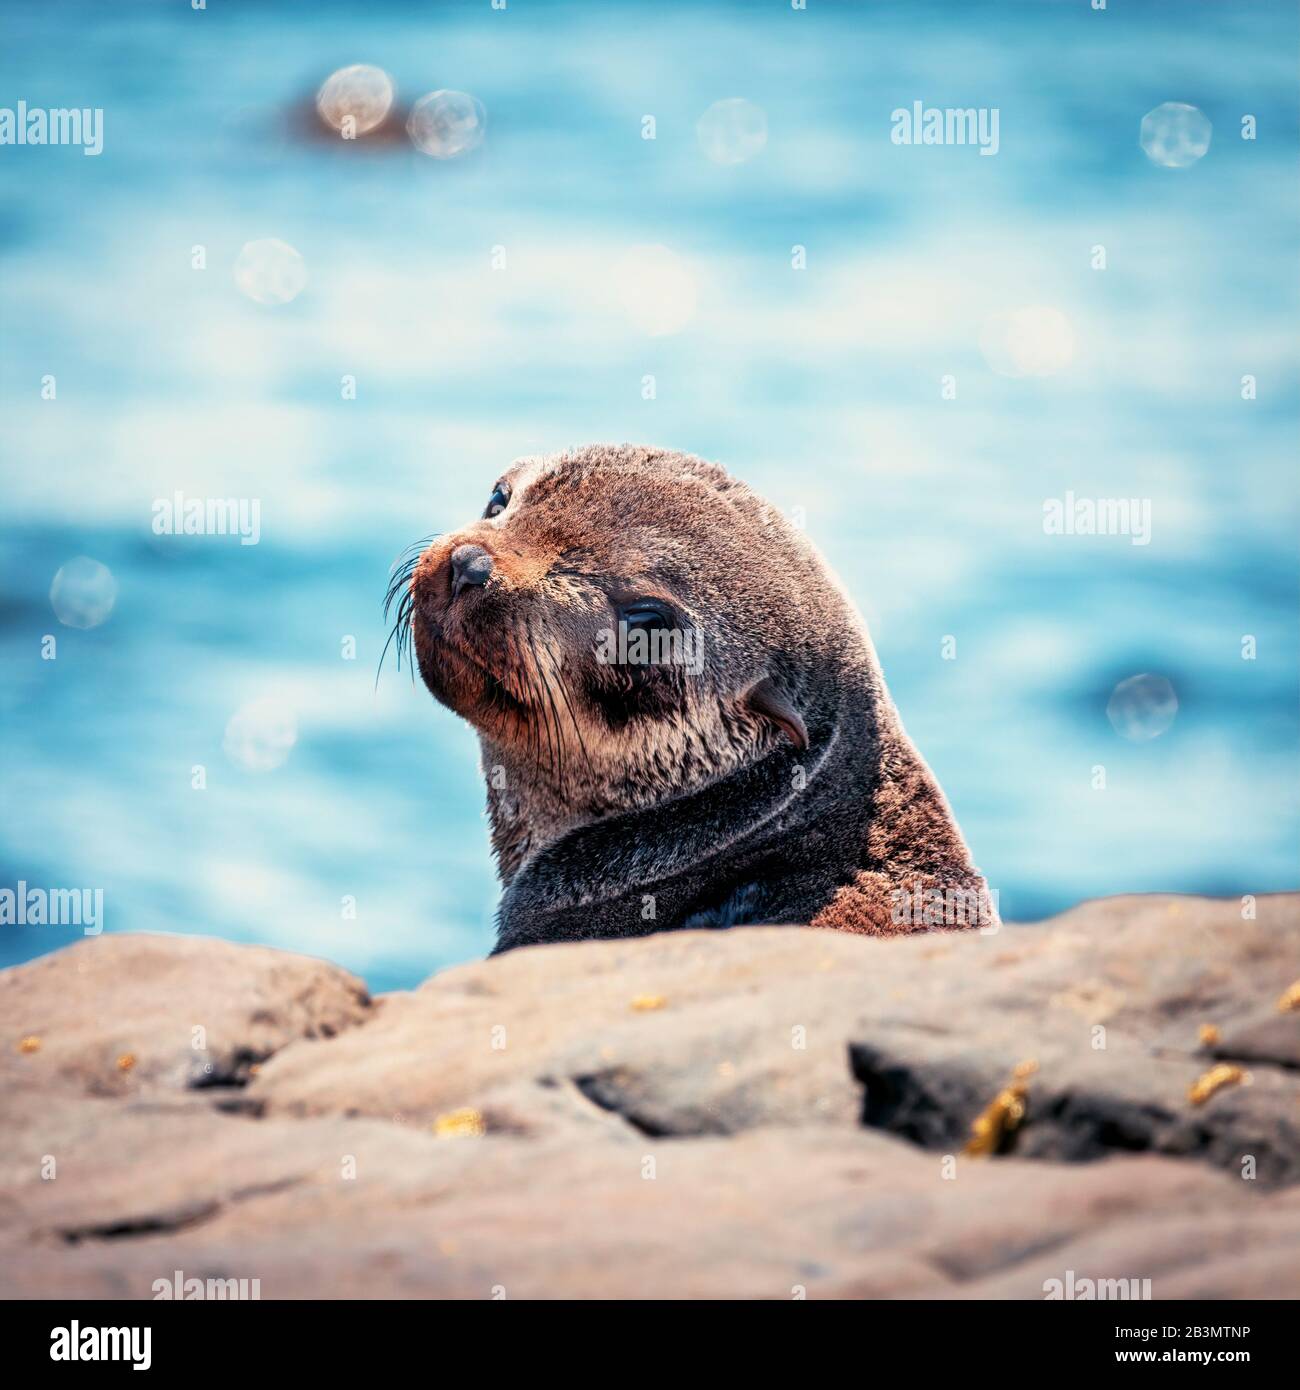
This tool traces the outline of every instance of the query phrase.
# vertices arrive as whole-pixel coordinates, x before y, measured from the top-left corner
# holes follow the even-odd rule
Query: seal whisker
[[[402,642],[399,633],[401,623],[400,610],[398,620],[389,631],[376,671],[375,684],[376,690],[387,654],[395,639],[397,640],[397,647],[396,651],[399,671],[400,670]]]
[[[388,634],[376,671],[375,685],[377,686],[389,648],[396,642],[395,653],[399,672],[405,654],[412,681],[414,676],[412,620],[414,613],[413,575],[425,550],[437,537],[437,532],[409,544],[401,551],[390,567],[388,584],[383,601],[383,615],[386,621],[393,606],[397,604],[395,621]]]
[[[395,621],[388,634],[376,671],[376,688],[389,647],[394,647],[399,672],[405,655],[412,680],[414,680],[414,662],[412,658],[414,595],[409,585],[398,600]],[[396,594],[389,597],[385,607],[385,618]]]
[[[398,593],[407,586],[427,543],[419,542],[406,549],[394,562],[389,571],[389,583],[385,594],[384,605],[385,616]]]
[[[590,774],[595,775],[595,769],[589,754],[586,743],[575,715],[568,691],[566,682],[561,674],[556,672],[556,683],[563,700],[581,752]]]
[[[554,718],[554,710],[541,661],[532,632],[529,630],[527,635],[535,677],[535,685],[546,734],[548,772],[552,779],[556,779],[558,758]]]
[[[531,628],[526,628],[529,643],[542,694],[545,700],[544,712],[548,730],[548,742],[552,751],[550,762],[551,775],[558,783],[563,781],[563,739],[559,724],[559,717],[547,673],[541,662]]]
[[[526,708],[537,708],[535,679],[531,663],[525,659],[516,634],[512,632],[507,637],[511,667],[517,674],[516,684],[521,688],[522,702]],[[541,730],[536,720],[530,719],[524,725],[526,733],[526,752],[533,759],[536,773],[540,778],[541,770]]]

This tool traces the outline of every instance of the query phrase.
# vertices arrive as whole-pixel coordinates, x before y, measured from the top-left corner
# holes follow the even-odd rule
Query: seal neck
[[[776,885],[791,874],[831,885],[853,871],[865,845],[870,799],[865,793],[846,806],[843,788],[870,786],[877,740],[863,721],[832,718],[810,724],[808,749],[796,750],[783,743],[755,762],[698,789],[644,809],[606,817],[575,828],[523,860],[509,882],[499,910],[499,950],[538,941],[636,935],[685,925],[719,898],[753,880],[766,885],[762,893],[776,911],[784,894]]]

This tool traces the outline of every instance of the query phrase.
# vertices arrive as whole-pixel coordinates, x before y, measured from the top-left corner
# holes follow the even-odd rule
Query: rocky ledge
[[[880,941],[791,927],[672,933],[631,941],[536,947],[438,973],[416,990],[370,998],[358,980],[329,964],[268,949],[186,937],[105,935],[0,974],[0,1124],[6,1137],[0,1191],[0,1296],[152,1297],[160,1279],[258,1279],[261,1297],[1044,1297],[1053,1280],[1149,1279],[1154,1297],[1300,1297],[1300,990],[1300,896],[1261,897],[1248,921],[1239,902],[1149,897],[1096,901],[1043,924]]]

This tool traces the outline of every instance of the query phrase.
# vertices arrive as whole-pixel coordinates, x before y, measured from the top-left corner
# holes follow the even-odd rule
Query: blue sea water
[[[495,895],[472,732],[390,666],[375,685],[388,563],[407,542],[476,517],[510,458],[595,440],[654,442],[721,460],[805,524],[865,613],[907,728],[937,773],[1008,918],[1039,917],[1096,894],[1158,890],[1240,895],[1296,887],[1300,800],[1297,307],[1298,14],[1294,4],[1047,0],[946,3],[540,3],[290,3],[5,6],[0,105],[103,107],[104,150],[0,146],[0,402],[3,460],[0,884],[103,888],[106,930],[197,931],[330,956],[386,989],[490,948]],[[385,67],[403,105],[437,87],[473,92],[488,112],[483,146],[457,160],[431,161],[404,141],[347,143],[311,135],[311,97],[329,72],[355,62]],[[1025,306],[1051,306],[1069,326],[1070,360],[1048,376],[1000,376],[980,348],[989,321]],[[261,541],[154,535],[153,502],[175,494],[260,500]],[[913,105],[998,108],[999,150],[893,144],[890,112]],[[1150,499],[1151,539],[1046,534],[1044,502],[1066,496]],[[273,236],[298,249],[310,280],[291,304],[260,306],[239,292],[230,270],[244,243]],[[1198,106],[1214,127],[1209,152],[1189,168],[1159,168],[1138,145],[1143,114],[1169,100]],[[55,572],[79,554],[108,566],[118,586],[112,615],[89,631],[61,625],[48,597]],[[262,699],[293,715],[298,738],[280,767],[249,772],[223,746],[235,711]],[[695,126],[711,103],[737,96],[766,112],[766,148],[734,166],[706,159]],[[1179,712],[1158,738],[1122,739],[1106,714],[1116,684],[1146,672],[1171,682]],[[1,926],[0,964],[53,950],[77,929]],[[663,246],[673,273],[629,307],[627,256]],[[675,332],[645,331],[662,295]]]

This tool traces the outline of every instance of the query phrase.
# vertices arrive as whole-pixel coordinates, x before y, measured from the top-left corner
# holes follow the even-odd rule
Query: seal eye
[[[618,612],[619,621],[626,625],[627,631],[638,630],[649,632],[659,630],[672,630],[673,621],[665,609],[658,603],[648,600],[637,600],[619,607]]]
[[[485,519],[490,519],[502,513],[508,505],[510,494],[508,489],[503,484],[495,489],[490,499],[484,514]]]

